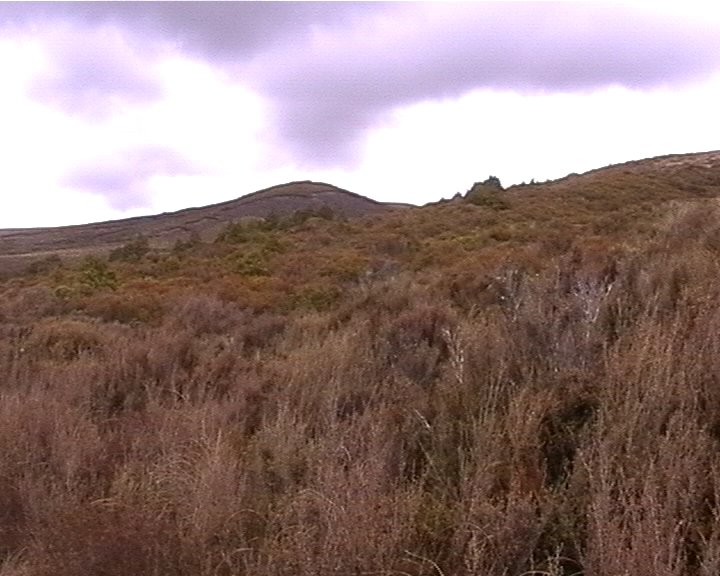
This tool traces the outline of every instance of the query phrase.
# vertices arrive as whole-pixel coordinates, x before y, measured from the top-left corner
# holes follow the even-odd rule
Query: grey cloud
[[[253,54],[275,44],[278,39],[296,39],[311,34],[314,27],[351,22],[364,14],[373,13],[387,3],[381,2],[235,2],[216,2],[212,1],[192,2],[151,2],[0,2],[0,27],[4,23],[32,24],[38,21],[70,22],[85,26],[114,25],[138,32],[146,37],[161,38],[177,42],[183,49],[200,54],[213,60],[248,58]]]
[[[297,40],[311,34],[316,27],[350,21],[359,14],[377,9],[379,5],[349,3],[291,2],[4,2],[0,4],[0,28],[14,32],[29,30],[42,37],[48,49],[50,64],[46,73],[35,82],[29,93],[31,97],[71,113],[93,118],[105,117],[126,103],[135,104],[153,101],[162,95],[162,84],[153,73],[153,60],[161,49],[170,47],[206,59],[217,65],[230,65],[247,60],[279,41]]]
[[[86,30],[78,37],[76,28],[68,28],[49,32],[45,38],[48,49],[49,62],[45,73],[36,79],[29,88],[29,96],[34,99],[57,107],[67,112],[96,119],[107,116],[123,105],[150,102],[162,96],[162,86],[154,74],[153,59],[146,49],[118,30],[106,27]]]
[[[720,62],[720,38],[714,26],[667,19],[626,8],[581,4],[510,4],[501,5],[469,4],[448,9],[432,6],[399,5],[395,12],[399,31],[393,35],[376,22],[368,21],[363,34],[332,38],[322,47],[306,46],[300,49],[270,52],[254,62],[251,77],[256,78],[265,93],[274,96],[277,128],[300,157],[312,163],[317,158],[344,161],[353,141],[386,110],[427,99],[455,97],[476,89],[503,89],[527,92],[580,91],[616,85],[634,89],[645,89],[687,81],[718,69]],[[414,30],[411,23],[415,17],[418,24]]]
[[[14,21],[66,21],[85,28],[114,27],[144,39],[145,44],[164,43],[220,66],[264,95],[272,103],[273,129],[278,142],[306,164],[325,165],[352,162],[360,137],[389,111],[418,101],[456,97],[479,88],[531,92],[584,91],[615,85],[639,90],[691,81],[720,67],[720,38],[716,22],[706,22],[614,4],[594,3],[447,3],[165,2],[111,2],[107,3],[45,3],[22,6],[13,3],[0,5],[0,22],[4,11]],[[79,63],[71,55],[58,58],[58,76],[45,80],[45,95],[81,101],[118,92],[139,100],[152,97],[157,87],[141,72],[142,65],[123,53],[100,65],[87,60]],[[108,69],[124,70],[113,83]],[[117,67],[117,62],[133,64]]]
[[[112,208],[123,210],[147,206],[149,198],[148,183],[153,176],[164,175],[172,176],[197,174],[200,169],[182,155],[169,148],[148,146],[119,152],[93,159],[83,166],[76,168],[64,177],[62,184],[69,187],[102,196]]]

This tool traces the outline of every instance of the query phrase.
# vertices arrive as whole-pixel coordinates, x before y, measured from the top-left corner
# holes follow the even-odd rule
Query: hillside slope
[[[513,187],[475,187],[477,195],[427,206],[344,219],[327,217],[254,219],[226,226],[217,237],[166,248],[150,246],[77,260],[54,257],[0,283],[0,574],[34,576],[161,574],[168,576],[336,576],[340,574],[616,576],[715,576],[720,573],[720,166],[717,152],[655,159],[609,167],[547,183]]]
[[[140,236],[147,237],[154,247],[169,247],[179,240],[186,240],[194,235],[202,239],[213,239],[228,223],[251,217],[266,217],[272,214],[280,216],[299,211],[317,211],[327,207],[336,214],[351,217],[383,213],[403,205],[381,203],[328,184],[306,181],[288,183],[252,193],[234,200],[202,207],[185,209],[176,212],[104,222],[52,228],[0,229],[0,257],[29,255],[39,253],[49,254],[54,253],[67,254],[112,248]]]

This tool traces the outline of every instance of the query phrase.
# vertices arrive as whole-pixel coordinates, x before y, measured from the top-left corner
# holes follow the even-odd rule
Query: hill
[[[82,225],[47,228],[15,229],[0,229],[0,262],[7,268],[20,266],[36,255],[48,256],[52,254],[68,257],[115,248],[138,237],[146,237],[153,247],[172,247],[176,242],[196,238],[203,240],[213,239],[228,223],[254,217],[283,216],[299,211],[314,212],[328,210],[339,216],[352,217],[382,213],[404,205],[382,203],[324,183],[301,181],[276,186],[249,194],[234,200],[202,207],[185,209],[176,212]]]
[[[87,258],[44,257],[0,284],[0,574],[43,576],[158,574],[170,576],[335,576],[339,574],[606,576],[708,576],[720,573],[720,158],[719,152],[640,160],[547,182],[502,189],[492,178],[472,186],[465,197],[420,207],[339,218],[324,214],[242,219],[224,225],[214,236],[163,245],[131,241]]]

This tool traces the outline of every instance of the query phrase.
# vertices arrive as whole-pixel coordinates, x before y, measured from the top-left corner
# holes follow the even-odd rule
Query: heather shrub
[[[36,324],[24,345],[25,353],[35,358],[44,358],[49,360],[70,361],[75,359],[84,354],[96,354],[104,352],[105,336],[101,327],[95,322],[77,319],[46,319]]]
[[[58,254],[53,254],[36,260],[29,264],[26,270],[27,274],[36,275],[47,274],[63,266],[62,258]]]
[[[40,284],[38,285],[7,287],[0,292],[0,321],[9,323],[30,322],[36,319],[57,314],[63,312],[64,308],[62,300],[58,298],[53,290],[47,286]]]
[[[206,294],[189,294],[173,304],[172,312],[167,319],[168,324],[175,329],[180,328],[190,331],[196,336],[207,334],[219,334],[229,331],[234,326],[243,320],[243,316],[237,305],[223,301],[214,296]]]
[[[139,236],[133,240],[113,250],[109,254],[109,261],[139,262],[150,250],[149,241],[147,237],[143,236]]]
[[[90,316],[99,318],[106,322],[135,323],[153,323],[157,321],[166,313],[167,304],[162,295],[148,290],[127,289],[120,292],[102,292],[84,297],[80,305],[85,313]]]
[[[313,283],[304,285],[295,291],[291,303],[292,307],[303,310],[311,310],[320,311],[329,309],[340,297],[340,289],[332,284],[320,283]]]
[[[660,203],[683,195],[650,181],[647,189],[630,172],[601,187],[591,180],[580,189],[554,183],[558,201],[549,202],[540,185],[502,191],[510,206],[503,212],[455,202],[358,222],[317,218],[249,223],[230,228],[223,240],[127,261],[94,261],[0,284],[0,574],[325,575],[349,574],[460,575],[620,575],[715,576],[720,566],[720,386],[720,314],[713,200],[675,206],[668,215]],[[229,264],[241,254],[259,255],[268,275],[237,273]],[[628,229],[602,231],[606,208]],[[623,208],[635,197],[642,206]]]

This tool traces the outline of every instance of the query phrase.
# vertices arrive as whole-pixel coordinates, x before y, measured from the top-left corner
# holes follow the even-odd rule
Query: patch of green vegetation
[[[87,257],[79,269],[79,282],[83,287],[92,291],[105,289],[114,290],[118,287],[118,281],[115,272],[111,270],[107,262],[97,257]]]
[[[475,183],[465,196],[465,200],[470,203],[479,206],[485,207],[495,211],[502,211],[510,209],[510,204],[507,199],[502,196],[503,188],[498,177],[491,176],[483,182],[479,182]]]
[[[228,263],[230,270],[243,276],[268,276],[270,273],[267,255],[262,250],[254,249],[237,251],[229,255],[226,259]]]

